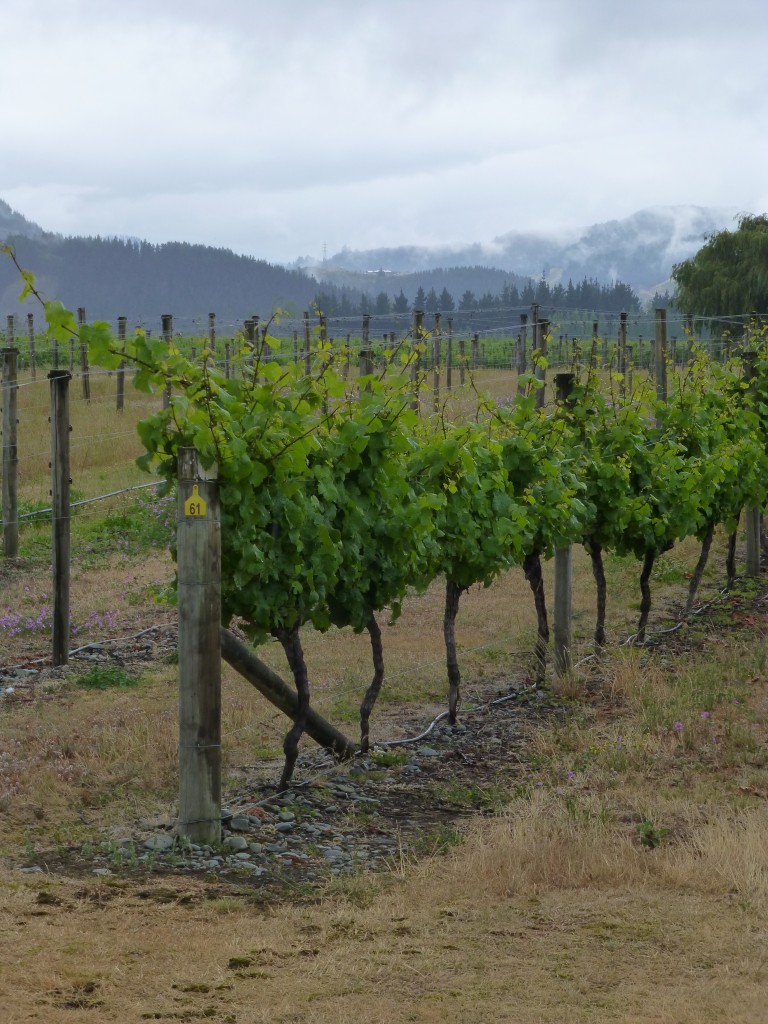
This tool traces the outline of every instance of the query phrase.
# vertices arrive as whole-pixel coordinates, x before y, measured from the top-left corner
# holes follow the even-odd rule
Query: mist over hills
[[[363,250],[342,249],[326,262],[331,265],[361,272],[371,272],[381,269],[399,272],[418,272],[439,267],[478,266],[490,267],[535,279],[543,278],[553,285],[590,278],[605,283],[620,281],[643,293],[661,287],[669,281],[673,265],[693,255],[712,232],[735,227],[736,210],[693,206],[671,206],[644,209],[626,218],[592,225],[580,231],[562,233],[558,236],[511,231],[487,243],[474,243],[461,247],[432,248],[412,246]],[[322,264],[308,267],[315,274],[322,273]]]
[[[130,322],[151,324],[167,311],[184,318],[204,318],[212,311],[223,321],[241,321],[252,314],[268,317],[277,306],[298,317],[321,292],[359,305],[360,299],[385,293],[393,300],[401,291],[411,303],[418,290],[446,289],[458,302],[464,292],[498,296],[515,287],[522,295],[526,284],[543,281],[552,288],[582,281],[628,284],[643,297],[668,286],[673,264],[694,254],[710,233],[735,226],[735,211],[691,206],[644,209],[625,219],[605,222],[555,237],[511,231],[489,242],[438,248],[409,246],[358,251],[346,249],[321,262],[303,259],[287,267],[220,248],[176,242],[154,244],[135,239],[66,237],[46,231],[0,200],[0,240],[12,240],[23,266],[33,271],[45,297],[57,298],[71,308],[85,306],[89,319],[127,316]],[[0,260],[0,314],[18,311],[19,276],[9,260]]]

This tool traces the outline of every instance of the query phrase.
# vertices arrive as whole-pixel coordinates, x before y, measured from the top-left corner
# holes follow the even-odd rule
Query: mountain
[[[45,233],[40,226],[28,220],[22,215],[14,210],[4,201],[0,199],[0,241],[12,236],[19,236],[31,238],[41,238]]]
[[[88,318],[112,321],[125,315],[131,325],[141,323],[156,327],[163,312],[207,324],[207,313],[215,312],[220,324],[242,321],[254,313],[267,318],[277,306],[298,315],[309,307],[318,289],[318,282],[303,272],[292,270],[223,249],[185,243],[152,244],[134,240],[47,235],[41,232],[40,237],[10,236],[21,266],[33,272],[42,295],[60,300],[69,308],[85,307]],[[0,259],[0,312],[36,311],[31,299],[20,309],[17,299],[20,289],[19,275],[9,259]]]
[[[410,246],[357,251],[344,248],[327,261],[337,268],[365,272],[384,270],[403,272],[425,271],[432,268],[481,265],[537,279],[543,278],[552,284],[587,278],[608,282],[619,280],[641,291],[649,291],[668,282],[674,264],[695,254],[710,233],[735,226],[736,210],[693,206],[671,206],[644,209],[622,220],[613,220],[568,233],[568,237],[511,231],[486,243],[473,243],[463,247],[433,248]],[[320,268],[311,267],[313,274]]]

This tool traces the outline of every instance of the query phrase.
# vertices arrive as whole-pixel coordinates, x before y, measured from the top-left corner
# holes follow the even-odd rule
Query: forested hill
[[[22,266],[34,272],[45,297],[59,299],[70,308],[85,307],[88,318],[113,320],[119,315],[127,316],[130,324],[143,322],[150,325],[165,312],[187,317],[205,317],[211,311],[224,321],[241,320],[253,314],[267,318],[277,306],[297,313],[310,306],[319,284],[309,275],[219,248],[172,242],[155,245],[142,241],[45,235],[41,238],[10,237]],[[0,260],[0,308],[3,313],[18,310],[19,276],[9,260]]]

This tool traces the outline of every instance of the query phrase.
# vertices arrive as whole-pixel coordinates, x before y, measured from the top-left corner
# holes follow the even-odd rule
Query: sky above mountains
[[[4,49],[0,70],[0,196],[26,216],[52,231],[202,242],[280,262],[349,248],[484,242],[513,230],[548,232],[626,216],[645,206],[688,204],[761,212],[768,210],[768,66],[763,53],[768,31],[768,5],[762,0],[646,0],[642,5],[606,0],[366,0],[286,0],[281,5],[235,0],[217,6],[201,0],[125,0],[119,5],[96,0],[3,0]]]

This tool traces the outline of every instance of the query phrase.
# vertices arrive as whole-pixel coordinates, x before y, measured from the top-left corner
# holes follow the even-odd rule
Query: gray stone
[[[240,832],[247,832],[251,830],[252,824],[249,816],[243,815],[235,815],[227,822],[227,826],[230,830]]]
[[[281,821],[277,823],[276,827],[277,833],[286,833],[292,831],[295,825],[295,822],[291,820],[292,821]]]
[[[248,844],[248,848],[252,854],[257,855],[257,856],[263,854],[265,849],[264,845],[260,843],[252,843],[254,842]]]
[[[238,860],[245,861],[250,860],[251,855],[250,851],[242,851],[235,854],[235,856]]]
[[[417,755],[424,757],[433,757],[440,756],[440,751],[430,747],[421,747],[417,749]]]
[[[290,811],[281,811],[278,815],[279,822],[286,823],[295,821],[295,814]]]
[[[235,852],[245,851],[248,847],[248,841],[242,836],[233,835],[226,838],[222,844],[225,849]]]
[[[155,852],[167,852],[173,848],[175,840],[173,836],[166,834],[158,834],[149,838],[144,841],[143,845],[145,849]]]
[[[93,870],[93,874],[99,876],[107,876],[112,875],[112,871],[108,868],[97,868]]]
[[[21,868],[20,871],[26,874],[32,874],[43,873],[43,869],[38,866],[31,866],[29,867]]]

